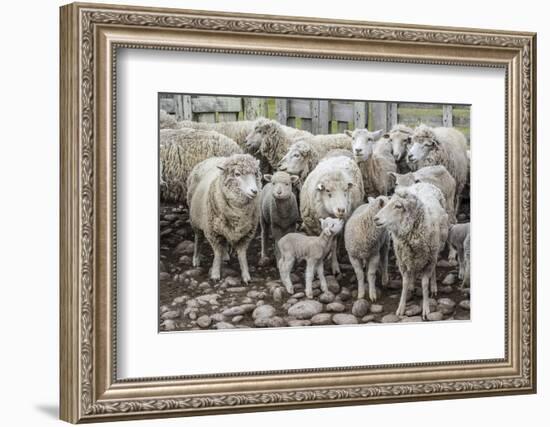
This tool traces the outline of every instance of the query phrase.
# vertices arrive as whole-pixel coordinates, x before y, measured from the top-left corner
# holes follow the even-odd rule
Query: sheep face
[[[389,201],[374,217],[374,222],[377,227],[384,227],[391,231],[399,228],[401,224],[405,222],[408,212],[412,207],[414,201],[396,193],[395,193]]]
[[[250,155],[234,155],[227,160],[220,168],[222,172],[222,180],[225,194],[229,197],[234,199],[239,202],[244,203],[255,198],[258,194],[261,187],[259,168],[259,162]]]
[[[278,200],[287,200],[292,194],[292,185],[296,183],[299,177],[293,175],[289,175],[288,173],[279,171],[272,175],[264,174],[264,178],[267,182],[271,182],[273,187],[272,192],[273,197]]]
[[[420,125],[415,131],[412,137],[411,145],[408,151],[408,161],[413,163],[420,162],[426,158],[430,152],[437,149],[439,144],[435,137],[435,135],[431,129],[424,125]]]
[[[307,144],[302,142],[299,142],[292,145],[281,161],[279,165],[279,170],[285,171],[290,174],[294,174],[299,175],[304,171],[308,169],[308,162],[312,155],[311,147]]]
[[[328,217],[326,218],[320,219],[321,227],[323,234],[328,236],[332,236],[338,234],[342,229],[344,225],[343,219],[337,218]]]
[[[379,130],[374,132],[371,132],[366,129],[357,129],[352,132],[346,131],[347,135],[352,137],[352,151],[355,157],[355,160],[358,162],[366,161],[371,156],[374,149],[375,142],[380,139],[383,133],[383,130]]]
[[[246,138],[246,143],[245,143],[247,150],[252,152],[256,152],[260,149],[261,145],[267,143],[270,139],[270,137],[274,129],[273,121],[266,119],[257,120],[253,129],[250,133]]]
[[[318,183],[316,190],[321,204],[326,212],[337,218],[348,218],[350,207],[350,191],[354,185],[351,180],[326,180]]]
[[[393,156],[396,162],[401,161],[405,156],[411,143],[411,135],[407,134],[403,132],[398,131],[396,132],[391,132],[388,134],[383,135],[388,138],[391,146]]]
[[[408,187],[416,183],[421,182],[414,175],[413,173],[401,174],[393,172],[389,172],[389,174],[392,178],[394,181],[396,189],[398,187]]]

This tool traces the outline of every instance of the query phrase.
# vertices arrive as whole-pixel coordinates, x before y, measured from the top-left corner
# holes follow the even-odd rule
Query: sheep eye
[[[235,172],[235,176],[237,177],[241,176],[241,173],[239,172]]]
[[[300,158],[300,154],[296,153],[295,155],[294,153],[294,157],[298,158],[299,156]]]

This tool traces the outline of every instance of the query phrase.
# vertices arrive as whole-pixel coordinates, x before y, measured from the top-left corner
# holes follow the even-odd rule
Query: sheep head
[[[352,151],[354,155],[357,162],[367,161],[373,152],[375,143],[381,138],[383,134],[383,130],[379,130],[372,132],[367,129],[355,129],[353,132],[348,130],[345,131],[346,134],[352,138]]]
[[[282,131],[279,123],[273,120],[261,118],[256,120],[254,127],[246,139],[246,148],[251,152],[260,152],[265,155],[267,153],[273,152],[276,148],[276,144],[278,143],[278,134]]]
[[[323,234],[330,237],[335,235],[339,233],[342,229],[344,225],[344,219],[328,217],[320,219],[321,229]]]
[[[338,218],[347,218],[350,213],[350,191],[355,184],[353,182],[345,173],[339,172],[326,174],[317,184],[316,190],[318,199],[324,210],[331,216]]]
[[[297,176],[289,174],[285,172],[279,171],[272,175],[268,174],[264,175],[264,179],[272,184],[273,187],[272,192],[273,197],[277,200],[287,200],[292,194],[292,187],[299,179]]]
[[[261,188],[260,174],[259,169],[259,161],[249,154],[236,154],[227,158],[222,165],[217,167],[221,170],[222,183],[224,192],[227,198],[239,203],[244,203],[256,198]]]
[[[404,125],[396,125],[390,132],[383,135],[383,137],[389,140],[394,158],[396,162],[400,161],[404,158],[411,143],[413,131],[412,129]]]
[[[439,141],[437,140],[432,128],[422,124],[417,127],[414,132],[412,138],[411,145],[408,151],[408,161],[412,163],[419,162],[425,159],[431,151],[438,149],[439,145]]]
[[[279,164],[278,168],[282,171],[297,175],[304,179],[318,163],[319,159],[316,151],[312,147],[310,143],[304,141],[300,141],[291,145],[288,151]]]
[[[407,219],[414,213],[418,200],[414,195],[404,189],[398,189],[390,199],[385,204],[374,217],[374,222],[377,227],[384,227],[391,231],[396,231],[401,228],[404,228],[404,225],[408,223]]]

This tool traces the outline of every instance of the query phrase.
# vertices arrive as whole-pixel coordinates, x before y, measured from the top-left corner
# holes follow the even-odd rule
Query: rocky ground
[[[375,323],[420,322],[422,298],[419,283],[409,295],[406,316],[400,317],[395,315],[401,292],[401,279],[392,253],[390,253],[389,270],[390,282],[388,288],[379,290],[379,297],[376,303],[356,299],[357,285],[354,272],[345,255],[341,253],[340,260],[342,273],[338,278],[327,276],[330,293],[321,293],[318,279],[314,283],[314,299],[308,300],[304,293],[304,264],[297,264],[292,277],[295,293],[289,296],[281,284],[275,263],[259,267],[260,240],[259,233],[249,247],[248,257],[252,281],[248,286],[241,282],[238,262],[234,256],[222,268],[222,278],[217,284],[208,279],[208,270],[213,255],[206,241],[203,247],[203,268],[192,268],[193,233],[188,222],[188,212],[184,207],[161,206],[160,231],[160,298],[159,323],[160,331],[223,329],[259,327],[275,327]],[[431,312],[429,316],[430,321],[456,320],[468,320],[470,316],[469,289],[460,289],[457,277],[457,267],[443,259],[439,261],[437,270],[438,290],[437,299],[430,299]]]

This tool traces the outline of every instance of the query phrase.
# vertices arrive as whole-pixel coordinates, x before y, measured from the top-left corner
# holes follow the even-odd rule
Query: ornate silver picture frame
[[[61,7],[60,72],[61,199],[60,204],[60,418],[71,423],[300,408],[528,393],[536,392],[536,34],[530,33],[348,21],[75,3]],[[117,375],[117,296],[116,277],[117,260],[116,205],[117,53],[119,49],[142,49],[291,57],[357,61],[501,68],[506,74],[502,96],[505,100],[505,203],[504,258],[505,330],[504,357],[499,359],[321,368],[166,377],[120,379]]]

